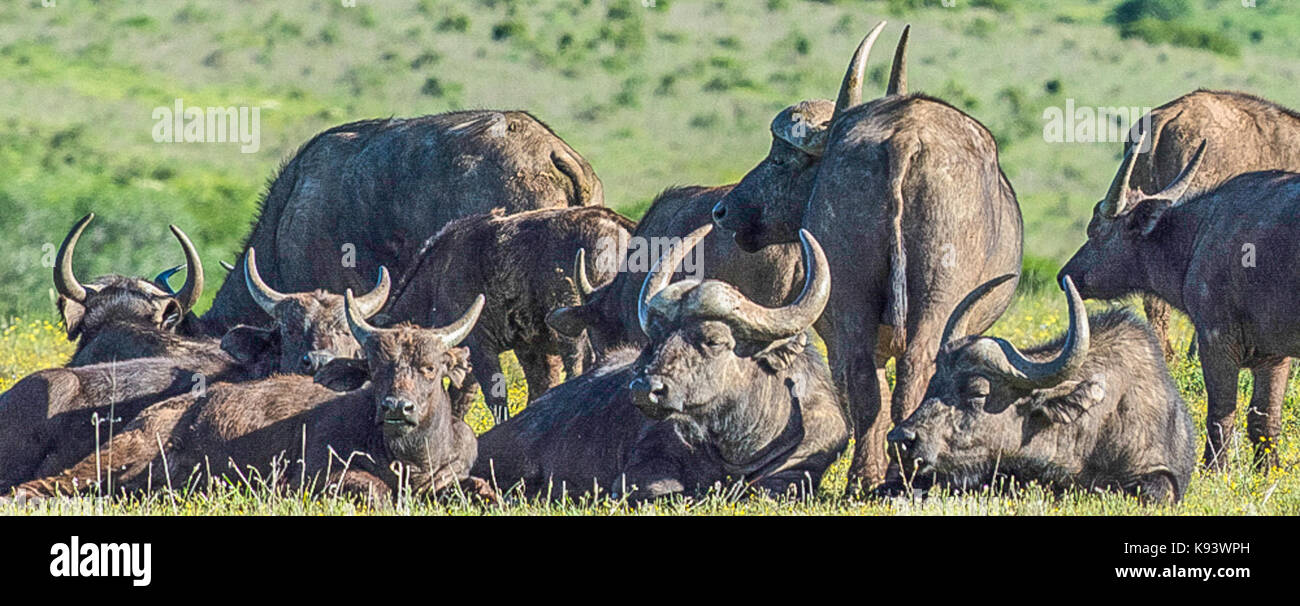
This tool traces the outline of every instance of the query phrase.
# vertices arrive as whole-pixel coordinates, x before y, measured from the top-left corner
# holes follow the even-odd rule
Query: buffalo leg
[[[1171,307],[1163,299],[1146,293],[1143,297],[1144,310],[1149,324],[1163,350],[1164,355],[1167,360],[1173,360],[1175,355],[1169,334],[1169,328],[1171,313]]]
[[[528,402],[532,402],[543,395],[552,387],[559,384],[562,380],[562,373],[564,366],[561,356],[539,352],[516,350],[516,354],[524,373],[528,388]]]
[[[1253,391],[1247,414],[1247,427],[1250,440],[1254,448],[1254,463],[1257,469],[1267,472],[1277,465],[1277,438],[1280,431],[1281,419],[1281,409],[1289,377],[1290,361],[1287,357],[1257,365],[1251,368],[1254,381]]]
[[[481,347],[470,345],[470,357],[474,378],[480,385],[484,396],[484,400],[496,423],[501,423],[510,417],[507,404],[507,387],[504,374],[501,369],[498,352]],[[466,390],[472,387],[466,384]]]
[[[1223,470],[1227,463],[1226,449],[1232,433],[1237,401],[1237,381],[1240,368],[1230,355],[1217,345],[1206,342],[1204,335],[1210,331],[1200,331],[1200,346],[1201,360],[1208,401],[1206,426],[1207,440],[1204,456],[1204,464],[1211,469]]]
[[[871,347],[860,347],[862,343],[876,343],[875,328],[871,328],[869,338],[851,338],[837,337],[837,341],[847,344],[855,343],[859,346],[847,346],[837,353],[838,361],[845,383],[843,389],[847,396],[855,443],[853,461],[848,472],[848,490],[852,492],[869,489],[884,478],[887,462],[885,448],[885,438],[889,423],[883,405],[882,395],[888,388],[882,389],[880,382],[884,374],[876,362],[875,350]]]

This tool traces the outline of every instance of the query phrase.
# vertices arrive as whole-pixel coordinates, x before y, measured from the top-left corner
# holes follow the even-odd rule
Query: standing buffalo
[[[67,366],[73,367],[118,360],[184,354],[185,350],[197,346],[184,336],[183,326],[187,315],[202,294],[203,270],[199,255],[185,233],[174,225],[169,227],[182,247],[186,260],[186,282],[179,292],[171,291],[166,279],[180,268],[163,271],[152,281],[118,275],[103,276],[89,283],[81,283],[73,273],[72,262],[77,242],[94,215],[90,213],[81,219],[67,235],[57,253],[54,271],[54,284],[58,294],[57,308],[64,321],[68,339],[77,341],[76,349]]]
[[[628,345],[639,347],[645,343],[645,337],[638,326],[637,309],[641,287],[652,263],[659,255],[648,256],[656,250],[664,250],[698,228],[711,222],[713,206],[735,187],[733,185],[714,187],[693,186],[669,188],[656,197],[632,234],[622,269],[611,282],[598,288],[588,288],[579,281],[581,304],[555,310],[547,319],[548,324],[563,334],[576,338],[585,332],[598,357],[611,350]],[[732,239],[720,233],[710,233],[695,250],[697,275],[731,284],[747,297],[762,305],[777,306],[787,303],[803,280],[798,245],[794,243],[771,246],[752,254],[742,252]],[[585,276],[585,269],[581,266],[574,268],[574,276]]]
[[[1247,421],[1248,433],[1255,450],[1256,464],[1267,469],[1276,464],[1276,442],[1281,422],[1281,408],[1290,369],[1288,356],[1300,355],[1300,326],[1295,319],[1295,299],[1300,290],[1300,233],[1294,221],[1300,214],[1300,174],[1272,171],[1242,174],[1207,192],[1188,194],[1207,147],[1204,142],[1178,177],[1163,191],[1148,195],[1129,186],[1137,155],[1131,147],[1105,199],[1098,203],[1088,228],[1089,239],[1062,269],[1060,275],[1072,278],[1086,298],[1115,298],[1134,293],[1152,293],[1189,315],[1196,330],[1208,400],[1206,464],[1221,469],[1226,463],[1225,449],[1235,415],[1239,369],[1250,368],[1255,380]],[[1141,149],[1146,132],[1135,147]]]
[[[24,378],[0,397],[0,494],[17,482],[58,472],[93,451],[96,444],[107,442],[114,430],[130,422],[142,409],[166,398],[186,393],[200,394],[218,382],[239,382],[268,376],[272,373],[313,372],[319,364],[336,356],[352,356],[359,348],[342,316],[342,296],[319,292],[282,295],[266,288],[256,273],[254,249],[246,257],[245,280],[255,299],[264,304],[276,298],[269,311],[278,324],[270,329],[242,326],[231,329],[219,343],[217,339],[188,339],[167,333],[155,341],[166,346],[165,356],[136,358],[70,368],[42,370]],[[381,280],[375,290],[356,300],[358,313],[372,314],[382,306],[388,290],[387,272],[381,268]],[[92,425],[92,418],[104,421],[101,426]]]
[[[1039,482],[1059,491],[1068,488],[1121,490],[1150,502],[1178,502],[1183,496],[1196,463],[1193,428],[1184,403],[1168,371],[1159,346],[1146,326],[1128,311],[1110,311],[1089,319],[1075,286],[1065,278],[1070,326],[1063,339],[1022,352],[1005,340],[966,334],[969,310],[997,284],[1012,277],[1004,276],[979,287],[960,304],[947,323],[936,371],[929,384],[926,400],[910,417],[889,433],[890,449],[896,449],[906,475],[958,489],[978,488],[1008,477],[1018,482]]]
[[[1152,133],[1149,150],[1141,150],[1132,172],[1131,188],[1152,195],[1165,189],[1189,162],[1201,141],[1210,140],[1222,146],[1231,141],[1231,150],[1207,157],[1189,184],[1189,193],[1207,191],[1242,173],[1267,170],[1283,170],[1300,172],[1300,114],[1260,98],[1237,92],[1198,90],[1153,110],[1139,121]],[[1167,356],[1173,358],[1172,345],[1168,339],[1169,305],[1152,294],[1145,294],[1144,301],[1146,314]],[[1130,140],[1124,152],[1133,144]]]
[[[774,309],[758,305],[728,284],[713,280],[686,280],[670,283],[675,267],[712,227],[707,224],[686,237],[646,276],[638,309],[638,324],[650,340],[637,356],[630,348],[611,352],[606,365],[553,389],[521,414],[483,435],[473,475],[491,479],[502,489],[521,483],[528,494],[560,497],[564,491],[582,492],[598,487],[643,500],[673,493],[697,494],[720,482],[736,482],[781,494],[789,490],[814,491],[825,471],[847,447],[847,422],[824,360],[807,343],[809,326],[819,316],[830,294],[827,260],[816,240],[804,232],[801,239],[808,266],[804,288],[792,304]]]
[[[601,183],[585,160],[541,122],[525,112],[475,110],[404,119],[367,120],[334,127],[314,137],[286,164],[269,188],[246,246],[262,251],[261,274],[269,285],[284,292],[302,292],[317,288],[340,294],[345,288],[363,289],[382,264],[400,276],[414,261],[423,243],[453,219],[502,207],[509,213],[533,209],[604,204]],[[216,336],[237,324],[269,325],[269,319],[238,280],[226,280],[201,322],[203,331]]]
[[[465,481],[476,454],[475,433],[453,413],[442,380],[460,384],[468,374],[467,353],[456,345],[470,332],[484,303],[482,297],[458,320],[446,328],[420,329],[407,325],[392,329],[371,328],[359,314],[359,304],[348,290],[344,310],[350,330],[366,351],[365,363],[340,357],[322,369],[316,380],[329,384],[340,380],[347,388],[366,382],[364,387],[341,394],[304,376],[277,376],[251,383],[218,385],[200,397],[180,396],[150,407],[100,450],[60,472],[48,473],[17,488],[15,497],[48,497],[92,488],[111,474],[112,485],[131,493],[190,479],[192,474],[221,476],[228,467],[243,475],[251,466],[261,478],[278,478],[284,482],[306,481],[300,488],[334,488],[367,497],[389,496],[402,487],[431,492]],[[470,482],[466,487],[481,493],[486,486]],[[112,460],[112,469],[101,469],[100,461]],[[277,461],[286,461],[289,469],[277,469]]]
[[[390,321],[412,321],[422,325],[441,325],[451,321],[452,310],[465,309],[480,292],[486,294],[488,303],[481,320],[467,339],[476,381],[484,388],[485,400],[498,422],[508,419],[507,396],[499,359],[503,352],[513,350],[526,376],[530,403],[563,380],[562,371],[570,377],[581,374],[587,349],[581,338],[565,337],[548,327],[544,319],[551,310],[575,303],[575,283],[591,288],[587,273],[567,279],[563,272],[584,249],[613,250],[628,238],[634,222],[605,207],[545,209],[505,216],[501,211],[454,220],[427,242],[400,283],[386,313]],[[618,267],[611,267],[590,276],[598,285],[611,280]]]
[[[897,383],[892,398],[892,422],[899,423],[919,405],[933,368],[943,324],[963,294],[995,276],[1021,271],[1022,221],[1014,191],[1000,169],[996,140],[978,121],[937,99],[903,91],[907,30],[899,43],[887,96],[861,105],[861,83],[869,49],[883,26],[882,22],[860,44],[847,70],[837,101],[807,100],[782,111],[772,122],[773,143],[769,154],[714,209],[714,219],[745,251],[793,241],[801,224],[830,250],[830,269],[838,284],[816,329],[826,343],[838,387],[848,396],[857,445],[849,485],[878,483],[886,471],[885,434],[891,422],[881,403],[891,398],[884,372],[886,360],[897,357]],[[1010,303],[1017,280],[1001,285],[970,312],[969,328],[976,334],[991,325]]]

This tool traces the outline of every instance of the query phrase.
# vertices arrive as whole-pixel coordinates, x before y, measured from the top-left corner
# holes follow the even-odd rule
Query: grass
[[[996,491],[961,494],[939,492],[924,500],[863,501],[843,498],[850,450],[830,469],[817,494],[804,499],[760,497],[743,499],[722,486],[700,499],[674,498],[638,507],[607,497],[574,499],[551,503],[510,498],[500,505],[483,505],[455,495],[438,500],[406,496],[396,503],[373,507],[344,498],[274,491],[256,478],[236,478],[200,491],[188,489],[184,478],[174,478],[174,490],[128,499],[107,499],[90,496],[49,501],[28,507],[0,506],[0,515],[543,515],[1295,515],[1300,514],[1300,378],[1293,377],[1287,391],[1280,445],[1280,465],[1265,475],[1250,470],[1251,450],[1245,442],[1244,414],[1240,414],[1226,472],[1196,471],[1183,502],[1176,506],[1144,506],[1132,498],[1110,493],[1071,493],[1058,497],[1033,485],[1012,494]],[[15,352],[0,358],[0,389],[25,373],[61,362],[71,350],[56,326],[41,322],[19,322],[0,331],[0,352]],[[1045,290],[1019,295],[1004,317],[988,332],[1022,345],[1048,340],[1066,328],[1060,293]],[[1198,426],[1198,445],[1204,437],[1205,393],[1198,362],[1180,357],[1170,369]],[[507,353],[504,366],[509,384],[508,398],[513,412],[521,411],[526,401],[526,388],[517,362]],[[465,419],[480,434],[492,427],[491,416],[480,398]],[[1173,330],[1182,352],[1191,333],[1188,324],[1179,321]],[[1239,410],[1245,411],[1250,388],[1249,373],[1243,373]]]
[[[1047,339],[1064,327],[1059,292],[1050,284],[1057,267],[1081,244],[1091,207],[1102,194],[1119,161],[1120,144],[1051,144],[1042,137],[1043,111],[1051,106],[1154,107],[1198,87],[1242,89],[1294,107],[1300,5],[1268,0],[1245,9],[1238,0],[1127,2],[1134,6],[1187,4],[1166,27],[1113,18],[1121,0],[972,0],[948,9],[930,0],[819,1],[659,0],[649,9],[636,0],[467,1],[385,0],[383,9],[330,2],[218,3],[157,0],[42,3],[26,0],[0,4],[0,243],[0,346],[0,391],[32,370],[58,365],[72,349],[52,320],[51,254],[75,219],[92,210],[99,214],[79,245],[76,272],[84,278],[114,272],[149,276],[180,261],[180,252],[165,226],[175,222],[192,236],[210,270],[204,309],[222,276],[216,262],[233,258],[267,179],[310,135],[342,122],[379,116],[410,116],[464,108],[523,108],[532,111],[587,157],[603,180],[608,205],[637,218],[657,192],[673,184],[721,184],[736,181],[767,153],[770,117],[797,99],[834,96],[852,47],[879,18],[891,21],[868,66],[867,97],[884,91],[890,49],[903,23],[912,23],[909,85],[954,103],[991,128],[1001,147],[1001,164],[1016,189],[1025,219],[1025,292],[994,331],[1021,344]],[[932,498],[923,503],[850,503],[831,496],[843,478],[844,461],[829,476],[826,494],[810,502],[731,501],[722,495],[693,504],[660,504],[659,511],[702,513],[1164,513],[1115,496],[1077,495],[1058,500],[1030,491],[1011,501],[993,495]],[[1168,513],[1297,513],[1295,381],[1285,405],[1282,469],[1266,477],[1250,474],[1240,452],[1226,473],[1197,476],[1185,503]],[[36,511],[128,513],[373,513],[336,500],[269,497],[248,487],[221,489],[211,496],[115,503],[87,499],[52,504]],[[191,106],[261,106],[261,150],[243,155],[236,144],[165,144],[152,141],[152,110],[179,99]],[[1205,417],[1199,367],[1183,362],[1173,370],[1197,420]],[[512,513],[623,512],[609,503],[592,506],[511,505]],[[471,506],[409,503],[416,512],[479,513]],[[511,367],[511,403],[522,406],[524,393],[517,367]],[[468,419],[481,432],[491,423],[481,406]],[[1243,408],[1250,377],[1243,373]]]

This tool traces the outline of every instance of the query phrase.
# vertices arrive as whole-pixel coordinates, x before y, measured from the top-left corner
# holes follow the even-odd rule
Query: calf
[[[72,260],[77,242],[94,215],[90,213],[81,219],[66,236],[58,251],[53,276],[58,297],[56,305],[63,319],[68,338],[78,343],[68,366],[73,367],[111,361],[146,357],[183,356],[191,344],[183,337],[189,312],[201,295],[203,287],[203,271],[199,255],[185,233],[174,225],[169,227],[180,243],[186,259],[186,280],[179,292],[171,290],[166,280],[181,267],[162,272],[152,281],[118,275],[103,276],[89,283],[82,284],[73,273]]]
[[[1126,311],[1110,311],[1089,319],[1074,285],[1065,278],[1070,326],[1064,338],[1022,353],[1005,340],[965,334],[972,305],[1011,276],[1002,276],[976,289],[955,309],[944,332],[944,343],[923,404],[888,435],[890,446],[899,456],[904,474],[959,489],[976,488],[1005,477],[1041,483],[1053,488],[1116,489],[1152,502],[1176,502],[1182,498],[1195,465],[1193,430],[1185,405],[1165,365],[1161,348],[1146,325]]]
[[[466,341],[472,356],[475,380],[484,387],[485,400],[498,422],[508,419],[507,396],[498,356],[513,349],[526,376],[529,402],[535,400],[562,380],[561,370],[571,377],[581,374],[587,349],[580,333],[567,338],[547,326],[545,316],[554,309],[576,303],[575,282],[588,289],[611,280],[617,268],[605,263],[597,264],[596,272],[565,277],[564,272],[582,249],[611,251],[627,240],[635,223],[604,207],[579,207],[575,208],[535,210],[506,216],[501,211],[471,216],[451,222],[426,243],[412,269],[404,275],[386,313],[390,321],[412,321],[422,325],[438,325],[451,321],[450,310],[465,309],[481,291],[488,296],[482,320]]]
[[[241,475],[304,481],[300,489],[335,489],[372,497],[388,495],[404,486],[431,493],[459,483],[482,495],[487,485],[467,479],[477,451],[474,433],[452,410],[442,382],[463,383],[469,371],[466,349],[457,346],[470,333],[485,303],[481,294],[468,311],[446,328],[422,329],[407,325],[385,330],[370,326],[362,316],[359,304],[349,289],[345,295],[345,318],[352,333],[365,351],[366,361],[336,357],[317,374],[316,382],[305,376],[278,376],[252,383],[219,385],[199,397],[185,395],[152,405],[100,450],[60,473],[22,484],[14,493],[18,498],[47,497],[91,488],[110,473],[112,484],[129,493],[169,485],[170,481],[225,474],[227,467]],[[281,459],[301,468],[286,470],[275,467]],[[340,394],[333,390],[361,385],[366,386]],[[100,462],[112,460],[112,470],[103,469]]]
[[[712,228],[707,224],[689,235],[652,269],[644,282],[638,308],[638,324],[650,341],[637,355],[628,350],[612,352],[605,366],[554,389],[515,418],[489,431],[480,440],[479,458],[472,473],[505,488],[521,484],[526,494],[558,496],[565,490],[579,492],[601,487],[642,500],[674,493],[697,494],[720,482],[742,482],[747,486],[778,493],[815,490],[825,470],[845,449],[848,437],[847,419],[831,383],[828,366],[814,348],[807,347],[808,328],[824,308],[831,287],[825,256],[816,241],[805,232],[800,235],[808,268],[802,293],[789,305],[771,309],[755,304],[729,284],[713,280],[684,280],[669,284],[677,264]]]
[[[1231,433],[1237,402],[1238,374],[1242,368],[1251,368],[1255,383],[1246,422],[1257,465],[1267,469],[1276,465],[1276,443],[1281,423],[1281,408],[1290,370],[1288,357],[1300,355],[1300,325],[1295,318],[1294,302],[1300,290],[1300,231],[1294,220],[1300,213],[1300,174],[1275,171],[1246,173],[1204,193],[1185,195],[1207,148],[1205,142],[1177,179],[1159,193],[1147,195],[1128,186],[1137,155],[1130,150],[1105,199],[1098,203],[1088,228],[1088,240],[1060,272],[1073,279],[1086,298],[1116,298],[1135,293],[1152,293],[1189,315],[1196,330],[1208,401],[1206,464],[1220,469],[1226,464],[1225,447]]]

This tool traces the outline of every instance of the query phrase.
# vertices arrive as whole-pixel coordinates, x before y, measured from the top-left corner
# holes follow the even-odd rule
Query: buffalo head
[[[828,265],[819,243],[806,231],[800,232],[807,271],[804,289],[795,301],[781,308],[768,308],[752,302],[731,285],[717,280],[682,280],[669,285],[674,270],[690,249],[706,236],[713,225],[706,225],[691,233],[659,260],[644,281],[638,307],[639,325],[650,341],[635,364],[636,377],[630,385],[636,405],[650,418],[662,419],[677,415],[684,420],[716,413],[714,409],[729,405],[729,396],[761,382],[756,377],[786,368],[806,344],[806,330],[819,318],[829,298],[830,280]]]
[[[276,369],[284,373],[314,373],[336,357],[359,357],[362,349],[351,333],[344,315],[344,297],[320,290],[306,293],[280,293],[266,284],[257,270],[255,249],[250,247],[245,255],[244,276],[247,290],[260,308],[275,320],[271,328],[237,326],[225,334],[222,344],[224,349],[238,359],[247,361],[269,355],[275,359]],[[369,292],[356,298],[356,312],[365,319],[375,314],[386,304],[391,284],[387,268],[381,267],[377,285]]]
[[[104,276],[89,283],[81,283],[73,273],[72,260],[77,242],[95,213],[90,213],[81,219],[66,236],[57,253],[53,275],[55,289],[58,294],[57,307],[64,320],[68,338],[75,341],[79,336],[84,344],[91,341],[101,330],[122,322],[143,325],[174,333],[201,296],[203,285],[203,268],[196,249],[184,232],[174,225],[169,227],[182,248],[187,264],[163,271],[151,281],[117,275]],[[186,280],[180,291],[173,291],[166,280],[182,269],[186,269]]]
[[[452,422],[451,402],[444,381],[458,388],[463,386],[471,370],[467,348],[457,346],[472,330],[486,302],[481,293],[461,317],[446,327],[426,329],[407,324],[381,329],[367,323],[358,300],[348,290],[345,295],[345,315],[350,331],[364,351],[365,359],[343,358],[335,359],[316,374],[316,381],[334,389],[360,386],[368,380],[375,407],[375,424],[381,427],[390,449],[411,450],[412,460],[423,460],[418,437],[424,436],[436,425]]]
[[[1174,181],[1158,193],[1149,195],[1129,185],[1138,154],[1146,145],[1147,133],[1143,132],[1137,143],[1130,146],[1105,198],[1096,205],[1087,230],[1088,239],[1059,273],[1058,280],[1069,276],[1086,298],[1115,298],[1145,289],[1151,278],[1142,271],[1134,271],[1135,262],[1147,257],[1148,249],[1161,232],[1161,220],[1167,210],[1183,202],[1207,149],[1203,141],[1194,156]]]
[[[835,102],[819,99],[802,101],[781,111],[771,123],[772,143],[768,156],[749,172],[713,209],[714,222],[722,229],[733,232],[737,246],[749,253],[768,245],[796,241],[803,217],[805,203],[809,200],[822,158],[833,124],[846,111],[862,103],[862,85],[867,58],[874,42],[886,23],[881,21],[860,43],[851,60]],[[897,49],[888,94],[905,94],[905,55],[909,29],[905,29]]]
[[[888,434],[891,452],[897,454],[904,471],[922,477],[933,475],[946,482],[959,484],[983,479],[1000,462],[1006,470],[1018,460],[1039,457],[1041,466],[1053,466],[1056,454],[1024,453],[1035,434],[1073,422],[1093,403],[1104,398],[1104,385],[1075,377],[1088,356],[1090,344],[1089,322],[1080,296],[1068,278],[1064,282],[1069,308],[1069,329],[1055,357],[1024,354],[1004,339],[965,334],[968,311],[995,287],[1013,277],[1005,274],[976,288],[955,308],[946,326],[934,373],[922,405],[907,419]],[[1067,456],[1074,455],[1062,439],[1059,451]]]

